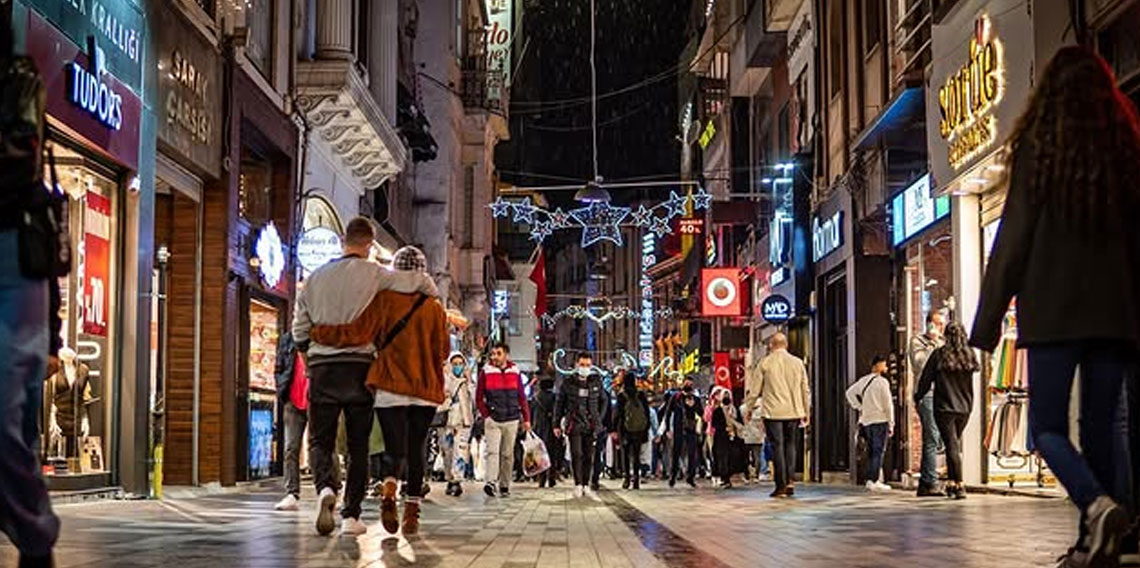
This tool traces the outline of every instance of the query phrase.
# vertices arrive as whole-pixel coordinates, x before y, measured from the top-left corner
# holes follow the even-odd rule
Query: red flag
[[[547,312],[547,299],[546,280],[544,251],[540,250],[533,269],[528,278],[537,286],[537,293],[535,299],[534,314],[539,318]]]

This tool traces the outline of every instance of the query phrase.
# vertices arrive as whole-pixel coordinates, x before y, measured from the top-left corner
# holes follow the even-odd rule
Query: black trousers
[[[630,481],[636,486],[640,484],[641,472],[642,465],[641,458],[641,454],[643,443],[639,442],[624,442],[623,447],[625,458],[625,480]]]
[[[375,410],[384,438],[385,450],[382,455],[381,470],[382,479],[405,479],[408,496],[421,496],[425,477],[425,447],[431,423],[437,410],[432,407],[411,405],[407,406],[376,408]]]
[[[593,463],[595,456],[595,445],[596,437],[591,431],[580,433],[573,433],[569,435],[572,466],[575,483],[575,486],[585,486],[590,483],[593,469]]]
[[[309,408],[310,458],[317,492],[327,487],[337,491],[341,487],[334,466],[337,433],[340,416],[344,414],[346,430],[348,457],[344,504],[341,512],[344,518],[359,518],[368,480],[368,445],[372,424],[373,397],[365,385],[369,363],[330,363],[310,367],[310,404]]]
[[[798,431],[800,420],[796,419],[790,420],[771,420],[765,419],[765,424],[767,435],[772,442],[774,469],[773,475],[777,489],[784,489],[795,482],[795,476],[797,457],[797,445]]]
[[[593,468],[591,483],[596,486],[600,481],[600,476],[605,466],[605,452],[608,435],[605,431],[595,435],[594,447]]]
[[[948,479],[959,483],[963,482],[962,453],[961,437],[969,418],[969,414],[935,411],[935,419],[945,447]]]
[[[700,449],[699,437],[696,431],[684,430],[674,433],[672,451],[672,462],[670,470],[670,481],[676,481],[680,472],[680,462],[682,455],[687,456],[687,463],[686,480],[694,483],[700,457]]]

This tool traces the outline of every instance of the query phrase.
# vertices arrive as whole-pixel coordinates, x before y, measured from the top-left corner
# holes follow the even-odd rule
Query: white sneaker
[[[877,492],[878,490],[876,482],[872,481],[867,481],[865,484],[865,488],[870,492]]]
[[[274,509],[278,511],[296,511],[299,507],[299,499],[295,496],[291,494],[288,494],[275,505]]]
[[[893,490],[893,488],[889,485],[885,483],[880,482],[876,482],[876,485],[879,491],[885,492],[889,492]]]
[[[600,501],[600,499],[596,492],[592,488],[586,487],[582,489],[584,489],[585,496],[589,499],[595,501]]]
[[[316,522],[316,529],[321,536],[326,536],[332,533],[335,528],[334,510],[337,502],[337,493],[328,487],[324,487],[321,491],[318,497],[318,512]]]
[[[354,537],[366,534],[368,530],[366,525],[357,518],[350,518],[343,519],[340,535],[347,537]]]
[[[574,490],[574,494],[575,498],[583,498],[585,493],[585,486],[575,486]]]

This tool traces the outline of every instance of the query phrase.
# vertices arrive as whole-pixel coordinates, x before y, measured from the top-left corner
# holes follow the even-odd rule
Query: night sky
[[[596,0],[599,146],[600,175],[610,182],[661,175],[675,179],[679,167],[677,70],[681,53],[689,39],[685,34],[691,2],[680,0]],[[512,138],[497,161],[505,180],[521,185],[549,185],[592,179],[590,115],[590,4],[588,0],[528,0],[522,34],[515,46],[516,58],[526,45],[513,85],[511,114]],[[612,94],[654,78],[651,85]],[[615,193],[615,202],[625,201],[626,196]]]

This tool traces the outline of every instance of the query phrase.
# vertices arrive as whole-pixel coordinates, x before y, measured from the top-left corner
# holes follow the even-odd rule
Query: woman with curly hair
[[[1061,560],[1061,566],[1115,566],[1124,534],[1134,518],[1122,504],[1127,502],[1127,480],[1118,479],[1123,457],[1122,382],[1134,363],[1140,339],[1140,165],[1140,131],[1135,108],[1117,87],[1111,70],[1101,58],[1082,46],[1061,49],[1048,65],[1010,141],[1009,186],[1005,209],[985,278],[970,344],[991,352],[999,342],[1003,318],[1013,298],[1017,298],[1018,344],[1029,351],[1030,426],[1035,446],[1082,513],[1082,540]],[[1077,367],[1081,368],[1081,452],[1070,443],[1068,430],[1071,387]]]
[[[951,322],[945,330],[945,344],[933,351],[923,368],[921,377],[913,398],[918,404],[932,388],[934,392],[933,406],[935,419],[946,450],[948,480],[946,494],[953,499],[964,499],[966,495],[963,482],[961,438],[973,407],[973,376],[980,368],[974,351],[968,346],[965,328],[961,323]]]

